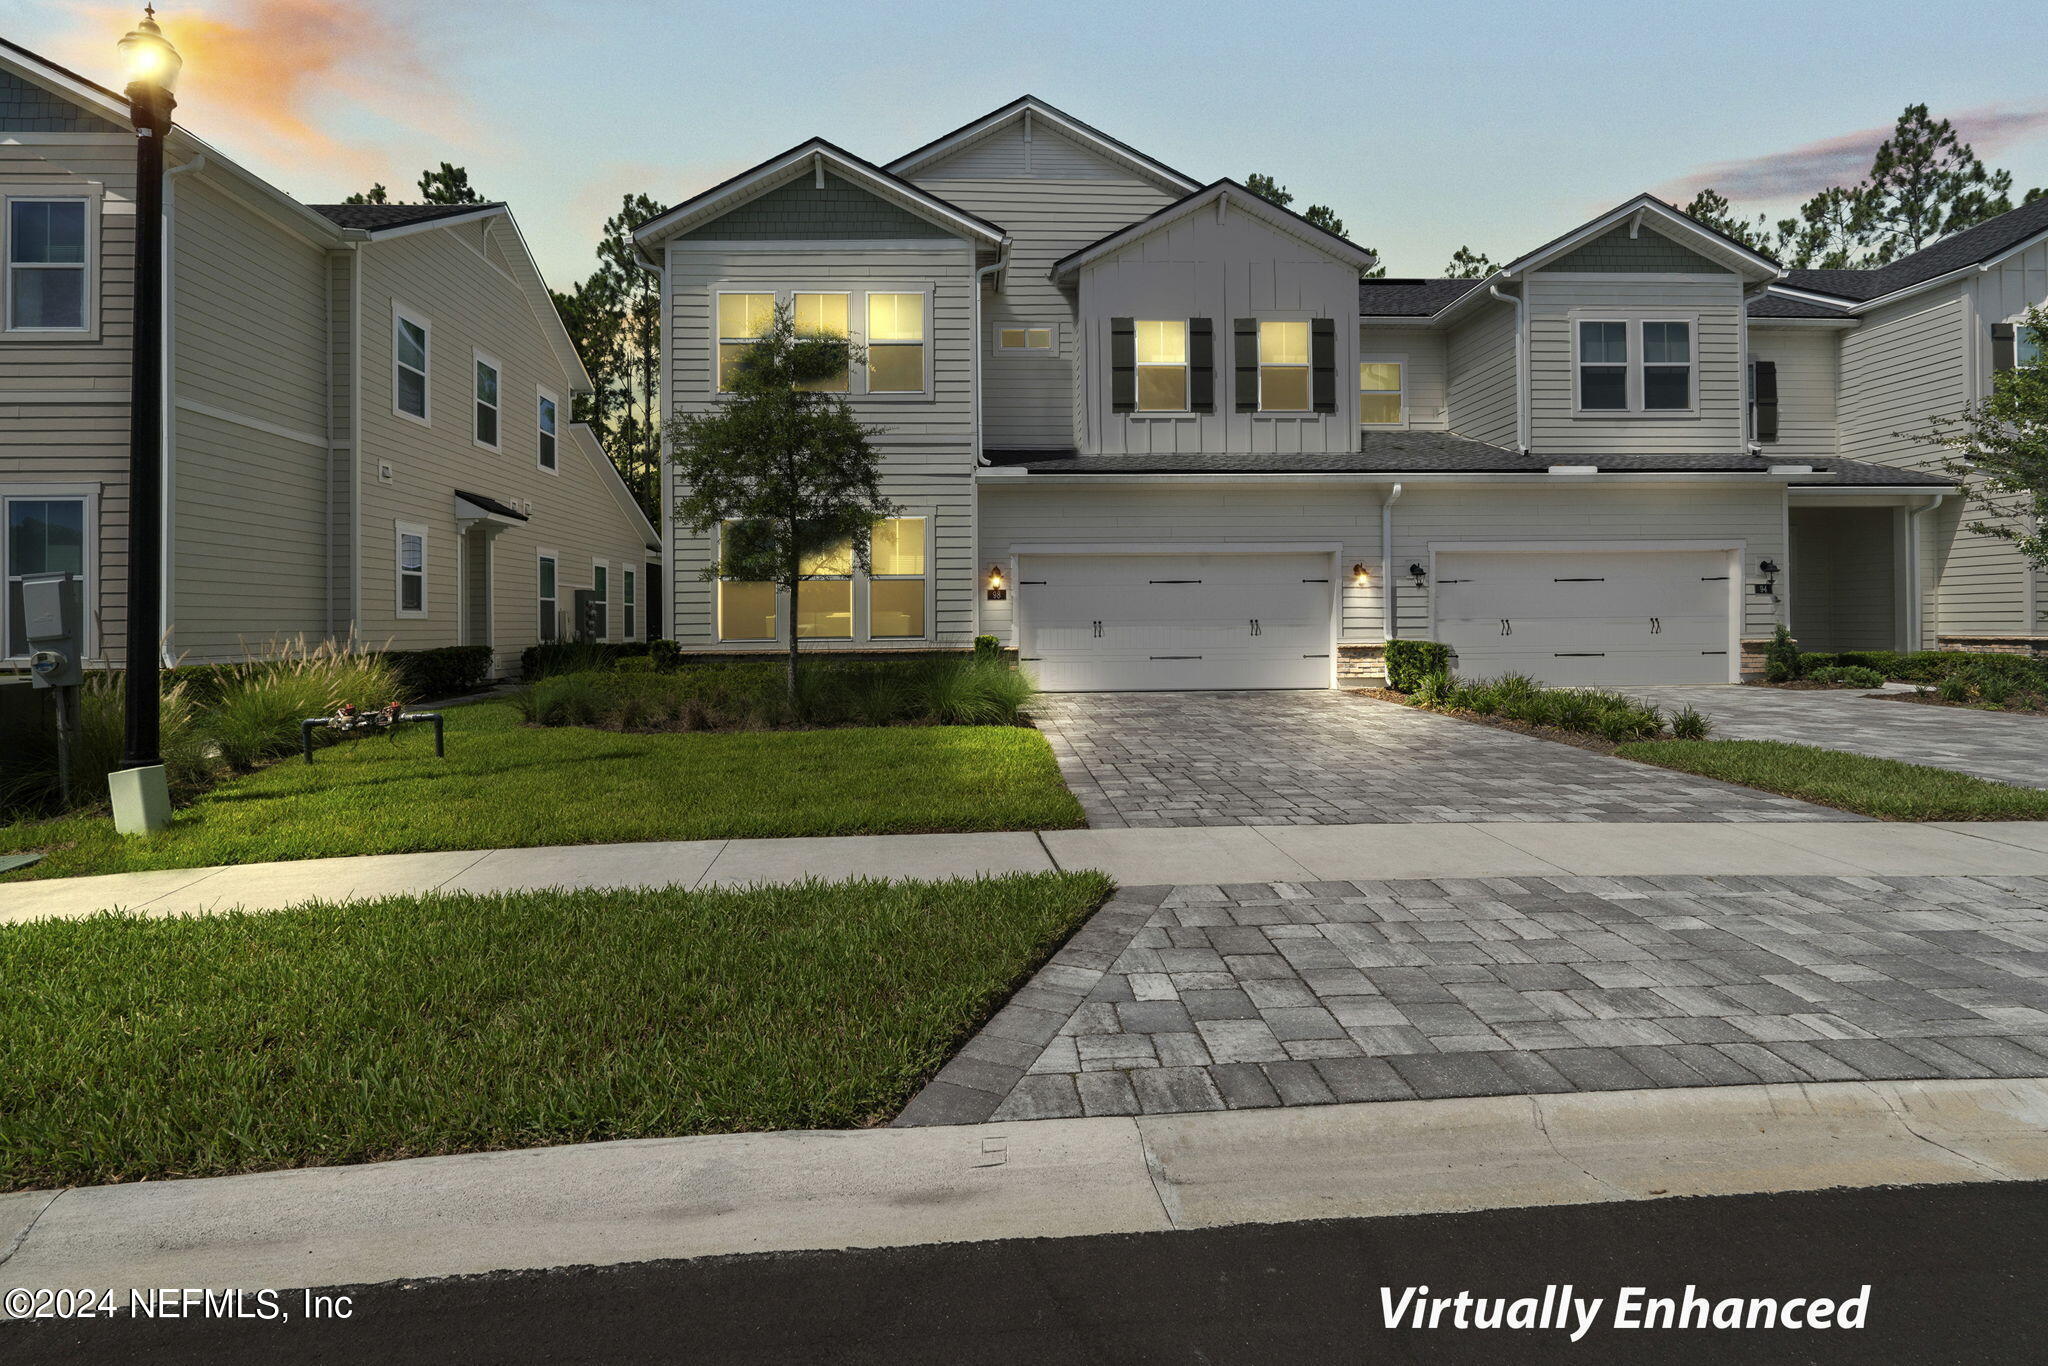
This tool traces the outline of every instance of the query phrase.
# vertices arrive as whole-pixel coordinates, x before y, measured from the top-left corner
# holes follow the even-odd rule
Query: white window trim
[[[622,566],[619,571],[621,582],[621,622],[624,629],[622,638],[629,641],[636,639],[638,634],[636,618],[638,575],[637,570]]]
[[[1262,352],[1263,327],[1269,322],[1300,322],[1305,326],[1309,349],[1307,361],[1297,366],[1290,363],[1272,363],[1270,369],[1300,369],[1309,381],[1304,390],[1305,402],[1301,408],[1268,408],[1265,403],[1264,390],[1265,373],[1269,366],[1260,355],[1254,355],[1258,377],[1258,404],[1257,413],[1287,417],[1315,416],[1313,387],[1314,349],[1313,317],[1305,313],[1297,316],[1273,315],[1261,316],[1256,319],[1255,346],[1257,352]]]
[[[100,283],[100,246],[103,187],[99,182],[42,184],[13,183],[0,185],[0,338],[34,341],[55,338],[98,340],[101,330]],[[12,327],[13,300],[12,229],[14,202],[81,202],[85,209],[84,239],[85,243],[83,325],[75,328]],[[58,265],[50,269],[71,269]]]
[[[555,392],[544,386],[537,386],[535,407],[536,427],[536,466],[541,472],[554,476],[559,476],[562,440],[562,421],[561,404]],[[555,414],[555,429],[553,434],[555,462],[551,465],[543,462],[541,456],[543,438],[546,434],[542,426],[541,415],[543,403],[553,404]],[[502,372],[500,380],[502,394]]]
[[[1566,315],[1570,336],[1571,367],[1569,376],[1573,417],[1592,421],[1611,420],[1647,421],[1692,420],[1699,418],[1700,370],[1700,339],[1699,314],[1667,311],[1623,311],[1588,309],[1571,311]],[[1612,409],[1582,407],[1581,371],[1586,364],[1606,365],[1612,363],[1582,361],[1582,323],[1617,322],[1624,324],[1628,355],[1625,365],[1625,407]],[[1688,327],[1688,406],[1684,408],[1645,408],[1645,362],[1644,325],[1648,323],[1678,323]]]
[[[1191,337],[1187,319],[1133,319],[1134,343],[1133,414],[1162,415],[1185,414],[1190,412],[1192,373],[1190,346]],[[1177,323],[1181,329],[1183,361],[1177,364],[1141,362],[1135,358],[1136,344],[1136,328],[1146,322]],[[1179,369],[1183,374],[1183,404],[1180,408],[1156,409],[1143,407],[1141,401],[1143,372],[1148,369]]]
[[[1027,355],[1056,355],[1058,347],[1057,329],[1051,326],[1022,325],[1018,326],[1004,326],[999,321],[995,327],[996,351],[1000,353]],[[1004,343],[1002,337],[1005,332],[1024,332],[1027,338],[1034,332],[1046,333],[1047,343],[1043,346],[1020,345],[1015,346]]]
[[[874,345],[867,337],[870,302],[877,295],[915,294],[922,296],[924,338],[920,343],[881,343],[883,347],[916,344],[923,348],[922,386],[919,390],[873,391],[869,388],[869,365],[858,366],[859,386],[855,393],[864,400],[880,402],[924,402],[932,399],[934,392],[935,328],[934,287],[927,283],[872,287],[860,292],[861,312],[855,339],[871,357]]]
[[[555,640],[561,640],[563,619],[560,604],[561,582],[561,561],[556,551],[540,547],[536,552],[536,598],[535,615],[536,639],[540,641],[548,640],[542,631],[541,605],[550,602],[554,604]],[[551,562],[554,567],[554,592],[552,596],[543,594],[541,590],[544,582],[541,572],[542,562]]]
[[[27,483],[0,487],[0,660],[25,665],[27,657],[6,654],[11,596],[6,590],[7,548],[4,543],[8,521],[6,504],[16,501],[79,501],[83,503],[82,576],[87,660],[102,658],[100,634],[98,536],[98,485],[42,484]]]
[[[921,519],[923,532],[924,572],[916,575],[871,573],[856,576],[859,580],[857,591],[859,621],[856,640],[867,643],[894,646],[933,639],[935,623],[935,580],[936,516],[927,510],[903,509],[891,520],[914,518]],[[923,585],[923,611],[924,631],[917,635],[877,636],[873,633],[871,585],[876,582],[903,582],[921,581]]]
[[[431,539],[427,527],[421,524],[396,520],[394,524],[394,616],[403,619],[425,619],[431,616]],[[417,535],[421,542],[421,565],[418,572],[421,586],[421,607],[417,610],[404,608],[403,580],[408,572],[403,565],[403,538],[408,534]]]
[[[2021,348],[2029,341],[2029,334],[2025,326],[2029,310],[2023,309],[2002,320],[2004,324],[2013,328],[2014,360],[2015,368],[2029,368],[2048,363],[2048,355],[2038,356],[2031,366],[2021,358]]]
[[[472,396],[470,408],[472,420],[472,444],[477,448],[496,453],[502,452],[505,435],[504,407],[505,379],[504,366],[492,354],[473,347],[473,361],[470,375]],[[478,366],[488,366],[495,376],[497,397],[496,402],[486,405],[481,397],[477,371]],[[479,434],[478,409],[488,405],[494,412],[497,439],[493,442],[485,442]]]
[[[1406,428],[1409,422],[1408,394],[1407,381],[1409,374],[1408,353],[1378,353],[1362,352],[1357,358],[1357,365],[1376,364],[1392,364],[1400,366],[1400,387],[1394,391],[1357,389],[1356,394],[1361,399],[1367,392],[1377,396],[1392,392],[1399,396],[1399,417],[1393,423],[1367,423],[1362,418],[1362,400],[1360,406],[1360,427],[1381,430],[1392,430]]]
[[[722,313],[722,298],[734,295],[769,295],[779,308],[785,293],[776,287],[757,285],[737,285],[730,287],[721,284],[711,289],[709,326],[711,333],[711,345],[708,358],[707,391],[714,398],[726,396],[732,392],[723,388],[720,382],[721,350],[725,344],[740,344],[757,338],[728,338],[720,330],[719,320]]]
[[[391,345],[391,407],[393,415],[404,420],[432,427],[432,380],[434,357],[431,322],[422,313],[394,300],[390,337]],[[399,378],[402,367],[400,360],[400,322],[410,323],[421,329],[425,339],[425,353],[426,368],[422,375],[423,412],[416,415],[401,408]]]

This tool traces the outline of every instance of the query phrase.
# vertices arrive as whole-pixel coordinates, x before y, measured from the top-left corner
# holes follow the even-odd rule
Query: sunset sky
[[[2048,182],[2048,5],[2032,0],[1953,4],[1847,3],[1645,7],[1639,3],[1366,5],[1267,0],[1251,6],[904,0],[824,6],[769,0],[431,0],[170,0],[158,18],[187,57],[179,117],[199,135],[302,199],[322,202],[381,181],[407,200],[422,165],[464,163],[485,195],[510,201],[551,282],[562,287],[588,271],[596,229],[629,190],[671,203],[817,133],[880,163],[1028,91],[1202,180],[1266,170],[1308,201],[1331,203],[1356,239],[1379,250],[1393,275],[1435,275],[1460,243],[1506,259],[1647,188],[1681,202],[1709,182],[1750,210],[1782,211],[1816,189],[1854,179],[1903,104],[1925,100],[2023,187]],[[0,35],[118,86],[114,45],[140,8],[85,0],[0,0]]]

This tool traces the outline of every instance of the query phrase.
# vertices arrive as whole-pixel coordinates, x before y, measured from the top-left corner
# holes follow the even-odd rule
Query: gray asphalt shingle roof
[[[505,206],[502,202],[451,205],[425,204],[316,204],[308,207],[343,228],[377,231],[438,220]]]
[[[1872,270],[1792,270],[1786,284],[1859,301],[1866,301],[1930,280],[1963,267],[1993,259],[2032,237],[2048,232],[2048,196],[1933,243],[1922,250]]]
[[[1360,311],[1363,316],[1372,317],[1414,316],[1425,317],[1440,311],[1472,289],[1484,283],[1482,279],[1452,279],[1385,278],[1360,280]]]

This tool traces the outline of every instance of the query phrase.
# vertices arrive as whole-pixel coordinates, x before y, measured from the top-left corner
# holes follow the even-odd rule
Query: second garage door
[[[1330,687],[1332,556],[1321,552],[1277,553],[1029,554],[1018,557],[1017,603],[1022,661],[1047,691],[1152,691]]]
[[[1458,673],[1472,679],[1517,671],[1552,685],[1618,685],[1732,682],[1731,625],[1735,599],[1731,553],[1724,551],[1575,551],[1439,551],[1435,559],[1436,638],[1456,650]]]

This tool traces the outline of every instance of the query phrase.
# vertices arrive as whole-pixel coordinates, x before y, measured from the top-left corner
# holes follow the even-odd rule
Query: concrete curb
[[[0,1281],[29,1288],[200,1285],[288,1288],[725,1254],[1155,1231],[1236,1224],[1876,1185],[2048,1179],[2048,1079],[1783,1085],[1409,1102],[1034,1123],[659,1139],[0,1197],[0,1250],[16,1243]]]

